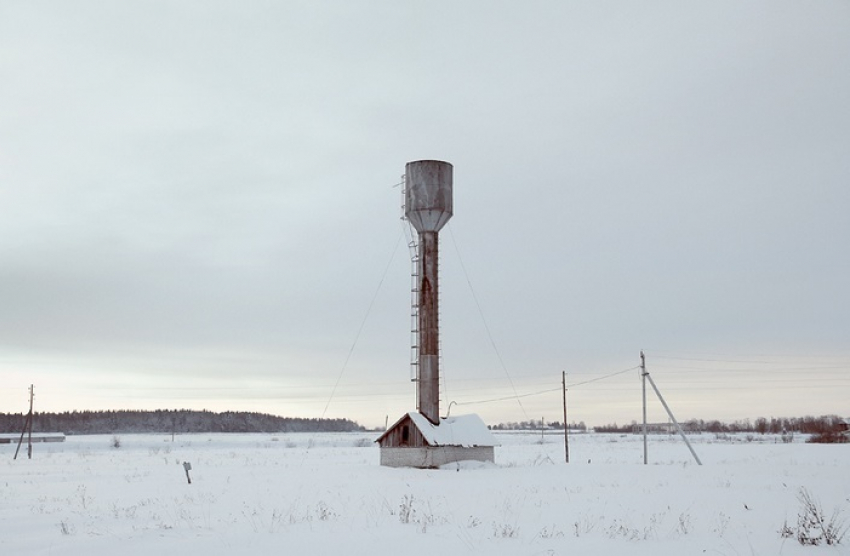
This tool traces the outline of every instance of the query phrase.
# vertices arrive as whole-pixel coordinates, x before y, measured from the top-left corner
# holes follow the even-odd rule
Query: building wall
[[[380,451],[381,457],[381,465],[393,467],[403,467],[432,468],[455,462],[469,460],[487,462],[495,462],[494,447],[469,447],[453,446],[437,447],[427,446],[425,447],[381,447]]]
[[[428,446],[422,434],[409,417],[405,417],[395,426],[391,428],[379,442],[382,449],[386,447],[411,447],[416,448]],[[406,426],[408,431],[406,440],[404,437],[404,429]]]

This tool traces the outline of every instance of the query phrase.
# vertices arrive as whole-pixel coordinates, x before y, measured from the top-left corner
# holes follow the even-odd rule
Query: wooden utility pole
[[[29,391],[29,401],[28,424],[28,459],[32,459],[32,436],[33,414],[34,385],[31,385]]]
[[[646,369],[644,351],[640,352],[641,363],[642,393],[642,415],[643,455],[644,465],[648,465],[647,442],[647,414],[646,391],[646,380],[647,374]]]
[[[564,426],[565,457],[565,462],[569,463],[568,424],[567,417],[566,386],[565,371],[562,371],[562,382],[563,404]]]
[[[18,454],[25,434],[28,432],[28,459],[32,459],[32,423],[33,409],[34,387],[32,384],[29,389],[29,409],[15,453],[13,459],[17,459]]]

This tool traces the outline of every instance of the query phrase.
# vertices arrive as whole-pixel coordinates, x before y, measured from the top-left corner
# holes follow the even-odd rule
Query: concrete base
[[[469,460],[487,462],[495,462],[494,447],[490,446],[476,447],[465,447],[457,446],[435,447],[428,446],[419,448],[405,447],[382,447],[380,451],[380,462],[382,466],[398,467],[435,468],[446,464]]]

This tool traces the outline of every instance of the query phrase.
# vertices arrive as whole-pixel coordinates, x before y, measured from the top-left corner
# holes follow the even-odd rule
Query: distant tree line
[[[546,422],[543,420],[530,420],[528,421],[501,423],[488,427],[492,430],[502,431],[507,430],[534,430],[539,431],[541,428],[557,430],[564,430],[564,424],[558,421]],[[582,421],[578,423],[574,422],[569,424],[569,430],[587,431],[586,424]]]
[[[145,411],[120,410],[116,411],[77,411],[58,413],[33,413],[33,432],[61,432],[67,434],[161,433],[262,432],[273,433],[282,432],[345,432],[366,430],[355,422],[345,419],[292,418],[252,412],[221,412],[182,410],[165,410]],[[26,415],[0,413],[0,433],[17,433],[23,429]]]
[[[769,418],[760,417],[752,421],[748,419],[726,423],[716,420],[702,420],[692,419],[681,423],[683,428],[692,431],[719,433],[732,433],[741,432],[765,434],[770,433],[774,434],[789,433],[816,434],[838,433],[848,429],[844,419],[835,415],[826,415],[818,417],[810,416],[790,418]],[[635,425],[639,425],[635,420],[629,424],[620,426],[615,423],[601,426],[593,427],[594,432],[609,433],[631,433]]]

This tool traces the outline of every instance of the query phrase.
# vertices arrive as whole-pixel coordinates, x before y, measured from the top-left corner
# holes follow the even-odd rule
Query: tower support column
[[[439,259],[438,232],[420,232],[419,279],[419,348],[418,375],[419,410],[428,420],[435,424],[439,424],[439,302],[438,271]]]

